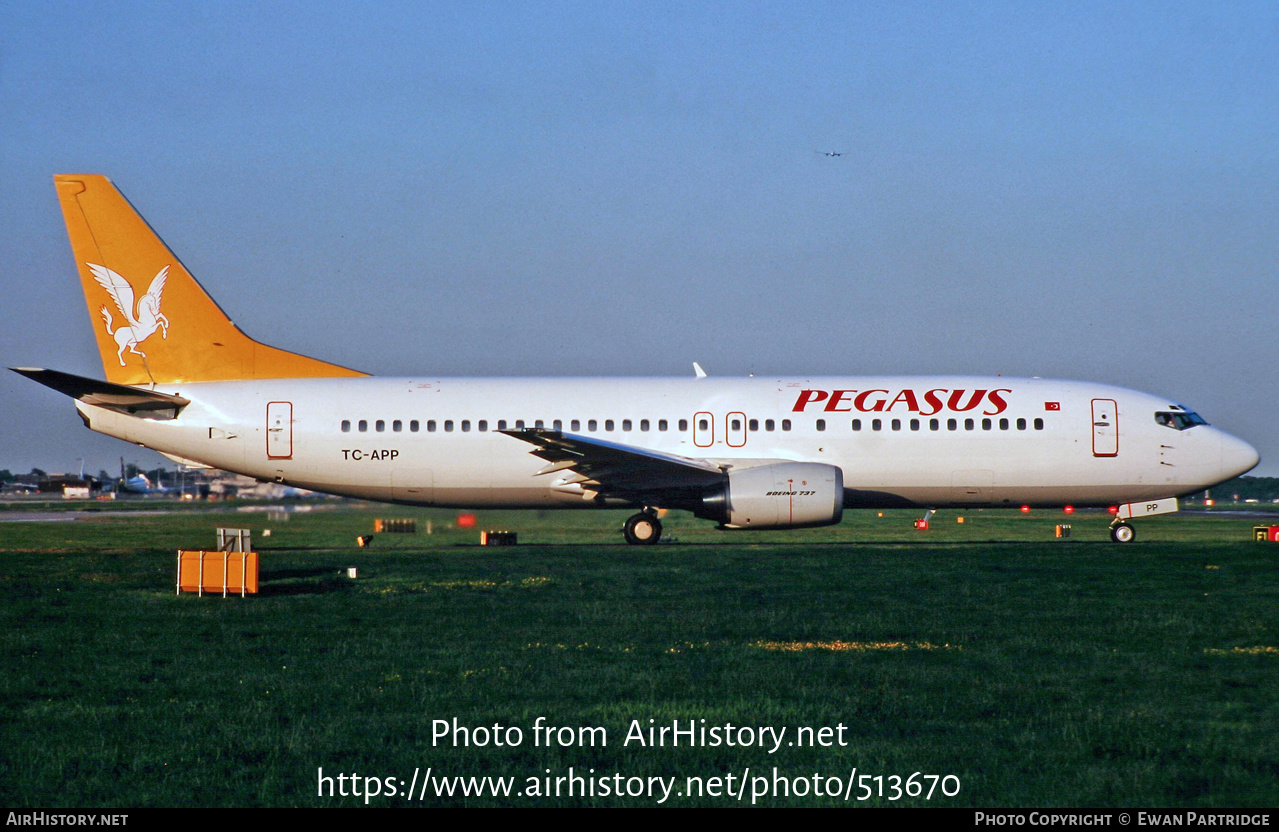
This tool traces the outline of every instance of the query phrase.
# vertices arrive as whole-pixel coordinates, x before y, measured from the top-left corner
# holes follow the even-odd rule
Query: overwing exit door
[[[693,432],[694,444],[698,447],[709,447],[714,444],[715,438],[714,416],[708,412],[697,412],[694,417]]]
[[[747,421],[743,412],[729,412],[725,418],[725,435],[726,443],[729,447],[738,448],[745,446],[747,434]]]

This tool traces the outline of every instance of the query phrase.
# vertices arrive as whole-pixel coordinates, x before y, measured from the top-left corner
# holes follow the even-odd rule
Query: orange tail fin
[[[308,377],[353,377],[367,374],[258,343],[239,330],[106,177],[98,175],[56,175],[54,179],[108,382],[131,385],[158,383]]]

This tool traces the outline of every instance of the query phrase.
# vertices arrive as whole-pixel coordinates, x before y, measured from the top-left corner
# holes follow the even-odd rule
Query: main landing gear
[[[626,542],[630,544],[656,544],[661,540],[662,526],[654,511],[647,509],[628,518],[623,527],[623,532]]]

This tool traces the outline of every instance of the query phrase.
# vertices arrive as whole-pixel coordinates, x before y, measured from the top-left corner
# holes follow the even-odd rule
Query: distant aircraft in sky
[[[105,176],[60,174],[55,181],[107,381],[33,367],[15,371],[74,398],[83,422],[96,431],[154,449],[180,464],[213,467],[310,490],[413,505],[477,508],[636,508],[622,530],[628,543],[655,543],[662,535],[657,509],[683,509],[728,529],[794,528],[838,523],[847,507],[1112,507],[1111,538],[1122,543],[1135,539],[1131,518],[1177,511],[1177,498],[1241,475],[1260,461],[1254,448],[1164,397],[1090,382],[962,376],[708,377],[700,370],[690,378],[382,378],[261,344],[240,332]],[[108,314],[114,307],[129,323],[115,329]]]
[[[846,154],[844,152],[822,151],[815,151],[815,152],[828,157],[840,157]]]

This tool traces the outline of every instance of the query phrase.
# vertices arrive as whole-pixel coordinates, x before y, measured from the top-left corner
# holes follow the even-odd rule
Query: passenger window
[[[609,419],[604,421],[605,431],[610,432],[614,430],[615,425],[614,420]]]
[[[965,430],[969,431],[974,430],[975,426],[975,421],[971,418],[966,418],[965,421]]]
[[[750,419],[748,423],[749,429],[750,431],[754,432],[759,430],[759,424],[758,419]]]
[[[632,428],[632,421],[629,419],[623,419],[622,422],[622,431],[630,431]]]
[[[526,423],[522,420],[516,420],[515,425],[516,429],[524,429]]]
[[[709,430],[709,422],[705,419],[701,419],[698,423],[698,429],[704,431]]]
[[[361,432],[366,432],[368,428],[367,420],[360,420],[358,423],[358,430]]]
[[[580,431],[580,420],[576,419],[572,419],[570,423],[570,429],[574,432]]]
[[[419,432],[419,420],[410,420],[410,432]]]
[[[930,430],[934,431],[938,431],[940,428],[940,421],[935,418],[930,419]]]
[[[982,421],[982,430],[988,431],[992,429],[992,420],[988,418],[984,418]]]
[[[540,420],[535,420],[535,427],[540,429],[544,427],[544,420],[538,419]]]
[[[402,432],[402,420],[394,420],[392,424],[392,430],[395,432]]]
[[[444,428],[445,432],[451,432],[453,429],[453,420],[444,420]]]
[[[731,430],[737,431],[741,429],[741,421],[738,419],[731,419]],[[819,419],[817,423],[818,425],[818,430],[824,430],[824,420]]]
[[[787,419],[783,419],[781,427],[783,431],[791,431],[791,420]]]
[[[341,424],[341,428],[342,432],[350,432],[351,428],[351,422],[348,420],[342,420]]]
[[[461,430],[464,432],[470,432],[470,420],[462,420],[461,425]]]
[[[658,430],[663,432],[668,430],[668,420],[662,419],[658,421]]]
[[[437,424],[435,420],[428,420],[427,425],[427,432],[435,432],[437,428]]]
[[[999,424],[1000,430],[1009,430],[1009,420],[1006,418],[1001,418]]]
[[[384,420],[377,420],[375,424],[375,430],[378,432],[385,432],[385,424]]]
[[[958,423],[956,419],[952,418],[947,420],[947,429],[950,431],[954,431],[958,429]]]
[[[916,431],[920,430],[920,421],[917,419],[911,419],[910,423],[910,427],[912,431]]]
[[[487,420],[480,420],[478,423],[478,430],[481,432],[486,432],[488,428]]]
[[[1023,418],[1018,418],[1016,424],[1018,430],[1026,430],[1026,420]]]
[[[640,430],[646,432],[650,430],[650,423],[648,419],[642,419],[640,422]]]
[[[771,419],[765,420],[765,430],[770,432],[775,430],[775,421]]]
[[[562,420],[555,419],[552,424],[554,429],[558,431],[558,430],[562,430]]]
[[[591,432],[596,432],[598,428],[598,423],[596,419],[592,419],[588,421],[588,430]]]
[[[853,431],[861,431],[862,427],[862,423],[860,419],[853,419],[851,425]]]
[[[498,420],[498,429],[499,431],[507,429],[507,424],[506,420]]]
[[[1035,430],[1043,430],[1044,426],[1044,422],[1042,418],[1036,418],[1033,424]]]
[[[871,423],[872,431],[880,431],[882,428],[882,420],[878,419],[874,419]]]
[[[678,424],[679,426],[679,431],[683,432],[687,432],[688,428],[688,419],[681,419]]]

